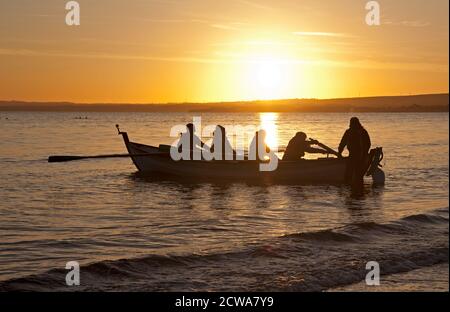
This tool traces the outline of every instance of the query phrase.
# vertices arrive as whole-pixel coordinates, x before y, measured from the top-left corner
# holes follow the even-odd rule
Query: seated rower
[[[306,141],[307,135],[303,132],[297,132],[295,136],[290,140],[286,149],[283,156],[282,160],[290,160],[290,161],[302,159],[306,153],[313,153],[328,154],[329,152],[324,149],[311,147],[311,145],[317,145],[319,142],[315,140]]]
[[[215,159],[219,160],[233,160],[236,155],[236,152],[233,148],[231,144],[226,136],[226,131],[224,127],[220,125],[217,125],[215,130],[213,134],[213,142],[211,146],[210,151],[215,154]]]
[[[254,137],[250,144],[248,159],[251,160],[260,160],[278,158],[275,154],[266,143],[266,131],[262,129],[256,132]]]
[[[187,152],[189,152],[189,160],[201,160],[201,152],[202,148],[207,148],[207,145],[203,142],[201,140],[195,133],[195,128],[194,124],[190,123],[186,125],[187,131],[181,134],[181,136],[177,146],[178,148],[178,152],[185,154]],[[184,156],[183,159],[188,160]]]

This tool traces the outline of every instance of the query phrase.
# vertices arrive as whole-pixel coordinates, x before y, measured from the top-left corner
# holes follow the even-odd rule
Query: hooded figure
[[[365,173],[364,170],[368,154],[371,144],[370,138],[368,132],[363,127],[357,117],[351,117],[350,122],[349,129],[347,129],[343,136],[339,145],[339,155],[343,152],[344,148],[347,147],[349,154],[346,170],[346,181],[352,186],[352,190],[357,193],[361,193],[363,188],[363,178]]]

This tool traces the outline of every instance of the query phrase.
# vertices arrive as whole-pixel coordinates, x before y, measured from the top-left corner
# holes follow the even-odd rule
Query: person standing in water
[[[364,128],[357,117],[351,117],[350,122],[349,129],[346,130],[340,142],[338,151],[340,156],[346,146],[350,154],[348,156],[345,177],[347,183],[351,185],[353,193],[358,194],[362,194],[363,190],[363,178],[365,173],[364,171],[371,142],[369,134]]]

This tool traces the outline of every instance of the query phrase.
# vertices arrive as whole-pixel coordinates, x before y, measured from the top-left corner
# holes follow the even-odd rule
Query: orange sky
[[[448,92],[448,39],[449,33],[448,0],[380,0],[382,25],[369,27],[365,23],[365,1],[359,0],[324,1],[308,0],[216,0],[79,0],[81,8],[81,26],[69,26],[65,24],[65,0],[15,0],[0,2],[0,100],[99,102],[194,102],[284,98],[320,98],[433,93]]]

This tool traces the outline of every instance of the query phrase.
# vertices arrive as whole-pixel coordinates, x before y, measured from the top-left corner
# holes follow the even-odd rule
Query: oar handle
[[[337,156],[339,156],[339,153],[333,149],[322,143],[317,140],[311,138],[309,139],[315,142],[317,142],[316,144],[321,147],[325,149],[325,150],[331,154],[333,154]]]

